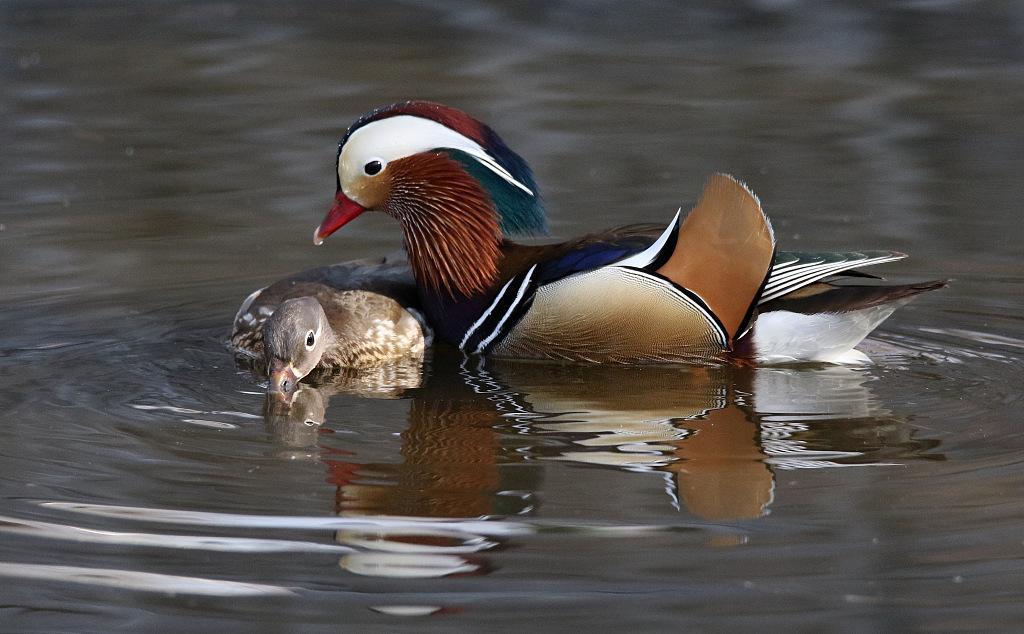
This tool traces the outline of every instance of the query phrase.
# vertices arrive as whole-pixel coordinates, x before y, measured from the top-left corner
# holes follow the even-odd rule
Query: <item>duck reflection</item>
[[[868,388],[873,377],[868,369],[833,366],[776,368],[576,366],[447,358],[439,350],[422,386],[396,392],[368,389],[366,381],[303,389],[289,408],[279,405],[267,410],[268,427],[282,445],[316,451],[336,492],[334,512],[344,516],[467,518],[532,514],[543,487],[543,474],[557,463],[624,471],[664,473],[668,483],[666,504],[710,521],[757,518],[767,513],[773,499],[775,476],[783,470],[878,466],[914,458],[942,458],[931,452],[939,441],[915,439],[913,427],[881,405]],[[339,532],[336,539],[361,551],[340,561],[352,573],[402,577],[483,574],[489,567],[481,552],[502,546],[501,540],[463,531],[455,521],[447,530],[364,533]],[[316,450],[330,395],[339,392],[399,396],[409,401],[408,416],[394,461],[369,461],[337,445]]]
[[[672,476],[671,502],[706,520],[752,519],[765,514],[772,500],[777,470],[888,465],[890,461],[918,456],[938,445],[938,441],[913,439],[913,428],[877,402],[868,388],[872,376],[866,369],[840,366],[683,368],[606,367],[593,369],[567,366],[540,373],[519,364],[509,364],[493,370],[523,395],[530,411],[545,414],[529,424],[538,434],[559,434],[570,446],[544,458],[639,471],[661,471]]]
[[[495,427],[500,417],[493,407],[459,382],[448,382],[446,388],[434,385],[411,398],[407,427],[402,433],[400,462],[361,462],[354,453],[321,440],[330,396],[345,394],[374,398],[399,398],[420,385],[422,370],[418,367],[361,370],[319,377],[315,385],[305,385],[286,401],[268,391],[263,409],[267,428],[280,448],[278,455],[286,459],[307,458],[320,460],[327,470],[327,481],[336,487],[335,512],[342,516],[382,516],[460,518],[523,512],[507,504],[495,503],[495,497],[502,498],[497,464],[501,452]],[[366,532],[338,531],[336,540],[360,550],[341,559],[339,565],[353,574],[410,578],[481,574],[491,569],[486,561],[472,554],[497,547],[501,542],[462,530],[457,523],[448,529]]]
[[[282,398],[275,393],[268,392],[265,398],[263,414],[268,431],[282,448],[277,456],[293,459],[317,459],[316,447],[321,427],[326,419],[327,404],[332,391],[327,387],[318,388],[303,385],[288,397]]]

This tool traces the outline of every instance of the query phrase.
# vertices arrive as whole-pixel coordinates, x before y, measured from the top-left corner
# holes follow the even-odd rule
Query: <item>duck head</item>
[[[319,363],[325,351],[333,340],[334,335],[321,304],[313,296],[285,300],[263,324],[264,355],[270,380],[270,392],[288,398],[296,391],[298,382],[312,371]]]
[[[367,210],[379,210],[397,219],[402,227],[406,249],[420,286],[457,295],[470,296],[487,289],[496,279],[500,242],[505,235],[546,233],[544,210],[530,169],[522,158],[508,148],[493,130],[459,110],[431,102],[409,101],[378,108],[366,114],[351,125],[339,143],[337,158],[337,190],[334,204],[314,233],[315,245]]]

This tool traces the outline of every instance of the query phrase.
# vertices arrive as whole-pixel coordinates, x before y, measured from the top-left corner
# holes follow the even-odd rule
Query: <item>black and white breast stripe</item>
[[[882,255],[869,256],[865,254],[850,254],[850,259],[830,260],[822,257],[809,261],[801,261],[797,256],[791,260],[774,265],[759,302],[763,303],[777,298],[826,277],[859,267],[894,261],[904,258],[905,254],[895,253],[887,253]]]
[[[514,277],[503,286],[489,307],[466,332],[459,346],[463,351],[471,354],[478,353],[485,353],[504,337],[531,305],[536,286],[534,276],[537,266],[536,264],[526,271]]]
[[[503,286],[489,307],[468,329],[459,346],[465,352],[472,354],[484,354],[500,341],[515,325],[531,306],[537,285],[534,278],[537,264],[528,270],[514,277]],[[649,270],[658,267],[674,250],[681,214],[681,208],[659,238],[645,250],[610,265],[633,269]]]
[[[503,286],[489,307],[468,329],[459,346],[465,352],[472,354],[484,354],[500,341],[515,325],[531,306],[537,285],[534,278],[537,264],[528,270],[514,277]],[[639,269],[656,268],[653,264],[659,265],[674,249],[681,213],[681,208],[673,220],[659,238],[648,248],[611,265]]]

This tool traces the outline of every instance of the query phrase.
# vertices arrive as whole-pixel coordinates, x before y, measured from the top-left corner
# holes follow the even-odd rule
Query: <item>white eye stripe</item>
[[[363,173],[364,165],[373,160],[379,160],[384,163],[437,148],[449,148],[462,151],[470,155],[501,178],[532,196],[536,196],[531,189],[516,179],[490,156],[483,147],[474,141],[437,122],[409,115],[398,115],[367,124],[351,134],[342,149],[338,165],[338,174],[346,194],[352,198],[355,193],[345,189],[345,184],[352,182],[357,175]]]

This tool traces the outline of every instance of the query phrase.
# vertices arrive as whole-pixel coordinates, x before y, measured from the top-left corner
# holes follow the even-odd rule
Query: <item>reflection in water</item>
[[[268,430],[279,444],[292,451],[282,455],[289,458],[314,457],[314,453],[302,453],[302,449],[315,447],[320,429],[325,420],[327,404],[330,393],[329,388],[318,389],[310,386],[303,386],[283,400],[274,393],[268,392],[264,402],[264,414]]]
[[[423,379],[423,367],[420,360],[408,360],[364,369],[344,368],[330,370],[318,369],[303,379],[302,386],[309,387],[317,387],[327,395],[341,392],[374,398],[394,398],[400,396],[405,390],[420,386]],[[240,355],[235,355],[236,366],[251,373],[255,381],[267,386],[267,375],[262,363]]]
[[[532,413],[545,415],[529,425],[534,431],[561,435],[568,443],[546,458],[643,471],[659,471],[672,475],[671,498],[704,519],[723,520],[758,517],[766,513],[772,499],[775,470],[888,464],[884,461],[936,446],[937,441],[909,441],[909,428],[874,401],[865,383],[871,378],[862,370],[839,366],[791,368],[646,368],[606,367],[593,372],[572,365],[554,369],[547,375],[521,365],[494,369],[522,395]]]
[[[665,473],[668,504],[704,519],[718,521],[756,518],[766,514],[773,499],[775,474],[780,470],[889,465],[914,457],[942,458],[929,452],[939,441],[914,439],[912,427],[876,402],[869,389],[870,373],[860,368],[817,366],[783,368],[583,366],[436,358],[425,389],[407,391],[410,404],[398,461],[365,462],[357,455],[337,446],[316,450],[331,393],[368,390],[366,380],[304,388],[290,408],[268,403],[267,424],[277,441],[293,451],[303,447],[327,467],[327,480],[336,487],[335,512],[341,517],[463,518],[534,514],[545,463],[552,460],[626,471]],[[360,575],[412,577],[482,574],[490,568],[479,553],[501,546],[501,540],[448,526],[437,531],[411,523],[403,529],[345,530],[336,533],[337,542],[358,550],[340,560],[341,567]]]
[[[406,553],[396,553],[373,550],[343,556],[339,563],[342,568],[352,573],[367,576],[403,578],[425,578],[449,576],[463,574],[480,574],[486,571],[486,567],[465,557],[454,555],[439,554],[431,551],[427,543],[420,548]],[[339,532],[339,542],[345,538]]]
[[[297,391],[288,396],[278,393],[267,392],[264,401],[264,416],[268,430],[278,443],[285,447],[279,456],[291,459],[315,459],[316,452],[302,450],[315,448],[321,428],[326,418],[327,403],[331,395],[339,393],[353,394],[371,398],[398,398],[408,389],[418,387],[422,380],[422,364],[418,361],[357,370],[345,368],[329,374],[315,375],[301,383]],[[259,373],[257,367],[239,356],[237,360],[242,367],[247,367],[255,374]]]

